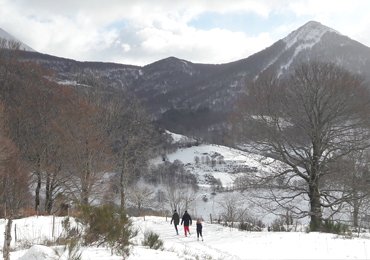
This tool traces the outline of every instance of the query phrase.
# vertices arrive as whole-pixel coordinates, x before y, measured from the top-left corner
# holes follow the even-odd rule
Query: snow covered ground
[[[197,241],[194,223],[190,228],[192,236],[184,237],[183,227],[179,226],[179,235],[176,235],[174,228],[170,223],[170,218],[145,216],[147,217],[132,218],[134,224],[139,230],[138,236],[134,238],[135,245],[128,260],[161,259],[195,259],[222,260],[241,259],[370,259],[370,236],[366,233],[361,234],[360,238],[355,237],[347,238],[331,234],[320,233],[290,232],[252,232],[240,231],[219,225],[203,222],[203,231],[204,241]],[[63,218],[55,218],[54,233],[54,239],[52,235],[53,217],[30,217],[13,221],[12,235],[13,239],[11,245],[14,250],[11,254],[11,260],[50,260],[55,259],[66,260],[66,258],[58,258],[51,247],[42,246],[46,240],[53,241],[62,231],[60,224]],[[90,248],[82,249],[82,260],[117,260],[123,258],[111,254],[109,248]],[[164,250],[154,250],[141,246],[144,235],[143,234],[146,230],[151,230],[159,234],[164,243]],[[5,220],[0,220],[0,234],[4,233]],[[13,242],[15,238],[14,229],[15,225],[17,232],[17,243]],[[28,249],[19,249],[26,244],[33,246]],[[3,237],[0,237],[0,245],[3,245]]]
[[[202,144],[202,145],[179,149],[175,152],[167,155],[167,161],[181,160],[184,164],[185,168],[197,176],[200,188],[196,196],[196,201],[188,212],[206,220],[203,224],[203,231],[204,241],[197,241],[194,223],[190,228],[192,236],[184,237],[183,227],[179,225],[180,235],[176,235],[173,225],[170,225],[170,218],[148,216],[144,217],[132,218],[134,224],[139,230],[138,236],[133,239],[135,245],[128,260],[165,259],[195,260],[248,259],[370,259],[370,233],[361,233],[359,239],[355,233],[353,237],[346,237],[323,233],[287,232],[246,232],[210,223],[210,213],[214,218],[224,210],[220,206],[224,196],[233,194],[237,195],[238,191],[230,192],[217,192],[213,194],[210,186],[206,181],[206,175],[211,174],[222,181],[224,187],[231,187],[235,178],[241,173],[237,169],[248,169],[259,172],[270,171],[272,167],[282,167],[278,164],[267,164],[262,162],[269,159],[261,156],[222,146]],[[56,256],[54,249],[61,249],[61,247],[46,247],[58,238],[62,231],[61,222],[64,218],[57,218],[40,216],[14,220],[12,231],[11,260],[68,260],[65,256]],[[90,247],[82,249],[82,260],[114,260],[123,259],[119,256],[112,255],[109,249],[102,247],[96,248]],[[163,250],[153,250],[141,245],[145,231],[151,231],[158,233],[165,244]],[[269,225],[277,216],[266,214],[246,205],[249,214]],[[0,219],[0,246],[3,246],[5,220]],[[223,161],[212,166],[202,163],[202,158],[207,157],[212,158],[218,162]],[[162,162],[162,158],[153,159],[152,163],[157,164]],[[307,221],[299,220],[302,231]],[[174,140],[184,138],[180,135],[174,135]],[[200,163],[195,161],[195,157],[199,157]],[[203,200],[203,196],[207,196],[208,201]]]
[[[266,157],[236,149],[224,146],[212,144],[201,144],[197,146],[185,147],[181,148],[174,152],[166,155],[168,161],[172,163],[176,160],[180,160],[184,165],[185,169],[196,176],[199,184],[200,189],[196,194],[194,201],[188,210],[194,214],[210,222],[210,214],[213,218],[217,218],[224,210],[220,205],[226,196],[233,194],[240,196],[240,191],[226,192],[217,191],[213,194],[212,187],[206,181],[208,175],[211,175],[222,182],[223,187],[226,189],[233,189],[234,181],[237,177],[244,176],[249,171],[253,171],[261,173],[275,171],[279,167],[283,167],[282,163]],[[258,209],[246,204],[244,208],[248,208],[248,212],[251,217],[261,219],[267,226],[277,217],[264,211],[259,208]],[[151,164],[158,164],[163,163],[161,156],[151,160]],[[177,142],[185,137],[181,135],[171,133],[173,139]],[[216,161],[213,165],[205,163],[207,156],[210,161]],[[164,189],[161,185],[157,185],[151,189]],[[299,223],[307,223],[307,219],[301,219]],[[197,157],[199,158],[199,163],[194,159]],[[167,209],[171,212],[174,209]],[[208,201],[203,201],[204,197]],[[245,199],[244,203],[248,203]]]

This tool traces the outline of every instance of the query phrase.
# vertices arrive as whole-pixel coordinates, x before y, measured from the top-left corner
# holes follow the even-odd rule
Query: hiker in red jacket
[[[182,218],[181,225],[184,223],[184,226],[185,236],[187,236],[187,232],[188,232],[190,236],[191,234],[189,228],[189,223],[190,225],[192,224],[192,220],[190,216],[186,210]]]

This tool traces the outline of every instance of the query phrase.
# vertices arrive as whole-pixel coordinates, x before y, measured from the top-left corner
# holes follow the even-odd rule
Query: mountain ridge
[[[268,47],[248,57],[233,62],[218,64],[195,63],[174,57],[168,57],[144,66],[137,66],[114,63],[92,62],[81,62],[33,52],[23,52],[23,59],[37,62],[52,70],[56,71],[59,78],[66,81],[74,78],[77,70],[83,73],[88,70],[94,72],[112,87],[124,89],[135,94],[142,102],[150,113],[152,119],[165,129],[187,135],[200,135],[208,141],[216,143],[222,143],[222,133],[227,123],[227,118],[246,83],[255,79],[263,70],[270,70],[283,77],[293,72],[295,66],[303,62],[316,61],[333,62],[353,73],[361,75],[370,83],[370,48],[341,34],[333,29],[314,21],[310,21]]]

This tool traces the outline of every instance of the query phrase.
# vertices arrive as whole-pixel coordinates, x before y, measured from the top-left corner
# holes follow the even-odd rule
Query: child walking
[[[199,240],[199,234],[201,237],[203,242],[202,229],[202,225],[199,218],[198,217],[196,225],[197,237],[198,242]]]

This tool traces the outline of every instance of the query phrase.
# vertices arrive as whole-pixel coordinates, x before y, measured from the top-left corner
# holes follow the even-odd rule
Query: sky
[[[197,63],[217,64],[230,62],[245,58],[273,44],[309,21],[314,20],[334,29],[343,34],[370,47],[370,1],[366,0],[216,0],[80,0],[0,0],[0,28],[6,31],[38,52],[81,61],[102,61],[143,66],[171,56]]]

